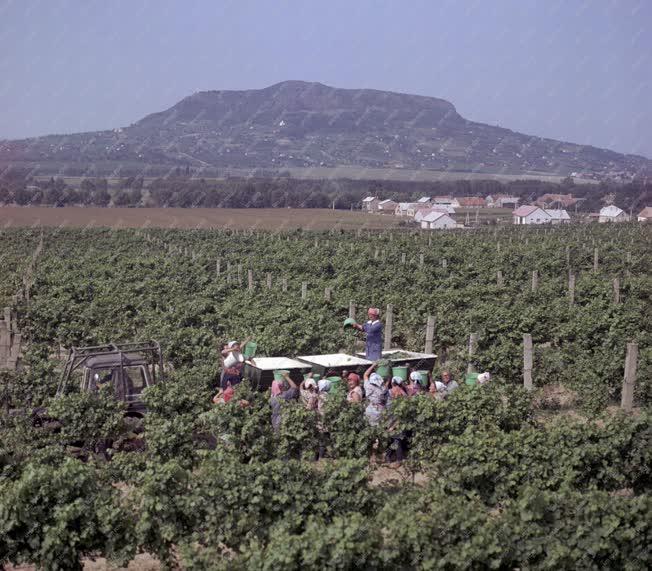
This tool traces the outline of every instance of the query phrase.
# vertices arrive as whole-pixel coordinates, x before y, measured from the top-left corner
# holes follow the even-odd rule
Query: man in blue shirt
[[[383,337],[383,324],[379,319],[380,311],[376,308],[368,308],[368,316],[369,320],[363,325],[353,323],[353,327],[358,330],[366,333],[366,359],[374,361],[381,359],[382,355]]]

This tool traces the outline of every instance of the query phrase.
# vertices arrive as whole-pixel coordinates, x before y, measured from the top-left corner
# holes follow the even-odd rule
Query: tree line
[[[578,211],[587,212],[596,211],[604,205],[606,197],[623,209],[637,211],[647,205],[650,199],[652,182],[638,181],[624,184],[605,182],[595,185],[575,185],[570,177],[558,183],[536,180],[520,180],[505,182],[493,180],[409,181],[333,179],[297,179],[289,177],[209,179],[180,175],[154,179],[146,183],[142,177],[133,176],[110,182],[105,178],[84,178],[77,186],[67,183],[63,178],[35,179],[28,172],[17,169],[6,169],[0,176],[0,204],[24,206],[80,206],[250,208],[314,208],[355,209],[360,207],[363,197],[371,195],[402,202],[415,201],[422,196],[450,195],[458,197],[503,194],[520,197],[522,203],[530,203],[545,193],[572,194],[581,200],[576,207]]]

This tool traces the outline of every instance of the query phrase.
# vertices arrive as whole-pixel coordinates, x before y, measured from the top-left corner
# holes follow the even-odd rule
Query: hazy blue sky
[[[111,0],[0,0],[0,138],[16,138],[42,134],[84,131],[125,126],[147,114],[168,107],[197,90],[261,88],[286,79],[317,81],[339,87],[367,87],[447,98],[467,118],[532,134],[652,156],[652,0],[426,1],[377,2],[349,0],[324,2]]]

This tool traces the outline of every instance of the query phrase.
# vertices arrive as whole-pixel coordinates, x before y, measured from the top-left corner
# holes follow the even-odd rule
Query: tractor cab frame
[[[142,396],[142,391],[162,380],[164,371],[162,353],[158,341],[146,341],[129,343],[110,343],[105,345],[71,348],[57,390],[57,396],[65,394],[73,382],[78,382],[80,391],[97,391],[101,386],[108,384],[112,386],[115,397],[126,404],[128,416],[142,416],[146,409]]]

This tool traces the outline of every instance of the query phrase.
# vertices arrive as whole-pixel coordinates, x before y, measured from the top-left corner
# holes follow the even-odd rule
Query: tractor
[[[164,378],[163,360],[160,345],[157,341],[146,341],[144,342],[117,343],[95,346],[71,348],[57,390],[57,396],[63,395],[72,384],[78,384],[80,391],[97,391],[101,386],[110,385],[116,398],[126,404],[126,417],[142,418],[146,410],[142,397],[143,390],[155,384]]]

